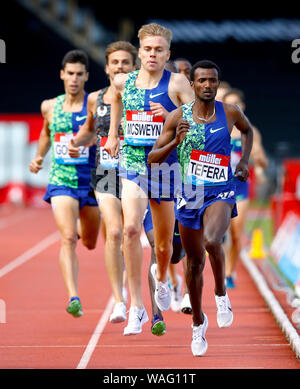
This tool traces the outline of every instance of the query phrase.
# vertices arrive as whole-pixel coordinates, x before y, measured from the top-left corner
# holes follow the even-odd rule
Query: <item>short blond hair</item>
[[[106,60],[106,64],[108,64],[108,59],[110,54],[114,53],[114,52],[122,50],[123,51],[127,51],[132,57],[133,65],[136,65],[137,57],[137,50],[130,42],[124,41],[118,41],[114,42],[109,45],[108,46],[105,53]]]
[[[172,37],[172,31],[169,29],[156,23],[149,23],[151,24],[144,25],[141,27],[138,33],[138,37],[140,41],[149,36],[160,36],[166,39],[169,48],[170,48]]]

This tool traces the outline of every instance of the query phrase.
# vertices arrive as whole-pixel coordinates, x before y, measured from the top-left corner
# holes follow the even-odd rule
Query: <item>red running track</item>
[[[97,248],[92,251],[86,250],[79,241],[77,250],[80,264],[79,280],[80,292],[84,313],[83,317],[76,319],[66,313],[67,296],[58,262],[59,238],[50,208],[40,209],[1,207],[0,212],[0,297],[5,303],[6,312],[5,323],[0,323],[0,369],[194,369],[299,369],[300,365],[292,349],[256,288],[254,283],[241,263],[238,268],[238,288],[229,291],[234,315],[233,325],[229,328],[219,329],[216,322],[216,309],[213,292],[214,288],[212,273],[208,260],[205,267],[204,306],[209,322],[207,333],[208,349],[204,357],[193,357],[190,350],[191,334],[191,316],[169,311],[165,312],[164,317],[167,327],[167,334],[159,338],[151,334],[150,321],[143,326],[143,332],[139,335],[127,337],[123,336],[123,329],[126,323],[112,324],[106,321],[111,309],[111,290],[106,271],[103,255],[103,240],[100,236]],[[151,310],[147,277],[150,255],[150,248],[144,248],[144,278],[143,289],[144,303],[150,318]],[[178,271],[182,274],[182,265],[178,263]]]

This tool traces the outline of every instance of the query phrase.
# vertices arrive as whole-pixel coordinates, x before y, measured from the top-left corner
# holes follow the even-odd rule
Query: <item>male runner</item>
[[[141,290],[141,278],[142,250],[140,239],[143,218],[149,199],[152,213],[157,269],[155,264],[151,267],[156,283],[155,299],[159,308],[163,311],[169,308],[171,300],[167,280],[168,265],[172,254],[172,243],[174,228],[174,181],[169,184],[166,193],[159,184],[161,173],[154,169],[150,171],[147,166],[147,156],[160,132],[164,121],[168,114],[177,107],[192,100],[194,96],[188,81],[183,75],[169,72],[164,67],[170,56],[171,31],[157,24],[153,23],[143,26],[139,31],[138,36],[140,41],[139,56],[141,63],[140,70],[129,74],[118,75],[114,80],[116,92],[111,108],[111,123],[108,140],[105,147],[113,157],[117,154],[119,147],[118,127],[123,109],[124,115],[124,135],[125,139],[123,147],[120,174],[123,178],[122,203],[124,215],[124,258],[126,267],[131,298],[131,305],[128,324],[126,331],[137,324],[140,328],[147,321],[148,317],[143,305]],[[167,167],[177,160],[176,151],[167,159]]]
[[[229,225],[231,217],[236,216],[235,189],[230,164],[231,141],[230,134],[234,125],[245,137],[241,158],[236,168],[236,174],[242,182],[247,180],[249,173],[247,166],[253,139],[253,130],[248,120],[240,109],[235,105],[224,104],[215,100],[220,74],[219,66],[210,61],[204,60],[195,64],[191,71],[191,80],[195,95],[195,101],[184,105],[171,113],[166,120],[162,134],[156,142],[148,157],[148,163],[163,162],[169,154],[177,150],[182,175],[183,187],[177,198],[176,218],[179,222],[180,235],[187,257],[188,266],[186,279],[192,307],[193,323],[193,333],[191,347],[193,355],[200,356],[207,351],[207,343],[205,337],[208,321],[202,310],[202,304],[203,272],[205,260],[205,248],[208,252],[215,280],[215,298],[217,306],[217,320],[219,327],[226,327],[232,324],[233,316],[224,281],[225,277],[225,261],[222,245],[223,237]]]
[[[106,52],[106,70],[110,83],[108,87],[92,93],[88,96],[88,111],[87,120],[69,146],[69,154],[76,158],[78,154],[79,147],[91,142],[96,130],[97,138],[96,168],[92,170],[91,179],[91,184],[98,202],[105,228],[105,260],[115,302],[114,310],[110,316],[111,323],[119,323],[126,320],[126,302],[122,293],[123,285],[123,271],[124,267],[123,256],[121,248],[123,235],[123,213],[121,201],[121,184],[118,172],[119,160],[111,158],[104,148],[107,139],[110,123],[111,102],[114,91],[113,81],[117,74],[122,73],[126,74],[136,68],[137,50],[130,42],[119,41],[108,45]],[[160,311],[152,300],[153,319],[152,324],[152,334],[161,335],[165,333],[165,325]],[[143,220],[146,234],[153,251],[154,246],[151,215],[150,211]],[[134,326],[126,331],[124,335],[132,335],[140,332],[140,326]],[[151,280],[149,281],[151,299],[154,292]],[[119,124],[119,135],[123,136],[123,129]],[[155,257],[152,252],[151,261],[155,264]]]
[[[78,156],[79,148],[89,143],[93,138],[96,132],[97,141],[96,156],[96,165],[91,172],[91,186],[98,203],[102,217],[105,236],[105,261],[107,270],[111,285],[115,303],[114,309],[110,317],[111,323],[118,323],[126,320],[126,302],[123,295],[123,277],[124,263],[121,249],[123,234],[122,209],[120,200],[121,196],[121,189],[119,185],[118,172],[118,159],[113,159],[104,151],[104,145],[107,139],[110,123],[110,108],[112,96],[114,92],[113,81],[114,77],[120,73],[127,73],[135,69],[137,56],[137,50],[131,43],[123,41],[117,41],[109,45],[106,50],[106,62],[105,71],[109,80],[109,86],[89,94],[87,105],[87,119],[74,139],[70,142],[68,150],[70,156],[77,158]],[[119,127],[119,134],[122,135],[123,131],[121,125]]]
[[[69,141],[79,129],[86,119],[87,113],[87,101],[88,95],[84,90],[85,83],[88,79],[88,57],[83,51],[74,50],[67,53],[63,59],[60,76],[64,83],[65,94],[42,102],[41,109],[44,121],[38,144],[38,149],[35,157],[30,163],[30,172],[37,173],[42,167],[43,160],[50,147],[52,159],[49,184],[44,199],[52,205],[54,217],[61,235],[61,248],[59,257],[62,273],[69,297],[69,304],[66,311],[76,317],[80,317],[82,313],[81,303],[78,294],[78,259],[76,253],[76,247],[78,236],[82,238],[82,243],[89,249],[94,249],[96,245],[100,223],[100,217],[96,201],[88,196],[90,177],[90,171],[95,162],[95,146],[88,148],[81,148],[79,158],[75,159],[69,157],[67,151]],[[79,217],[80,223],[76,223]]]

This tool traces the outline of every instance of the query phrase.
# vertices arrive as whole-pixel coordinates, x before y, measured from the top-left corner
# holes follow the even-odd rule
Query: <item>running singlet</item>
[[[79,112],[65,112],[63,109],[63,103],[65,99],[65,94],[57,97],[54,105],[53,118],[49,126],[52,150],[52,160],[49,183],[52,185],[63,186],[67,186],[71,188],[88,188],[90,180],[90,171],[95,165],[95,157],[96,145],[89,148],[85,147],[80,147],[80,158],[71,158],[68,153],[68,145],[71,139],[79,130],[79,126],[85,122],[87,115],[87,99],[88,95],[86,92],[84,99],[82,110]]]
[[[99,165],[105,169],[118,168],[119,158],[112,158],[104,149],[105,144],[107,140],[110,126],[110,120],[111,104],[104,104],[103,97],[109,87],[107,87],[99,91],[96,103],[95,126],[96,133],[97,137],[96,162],[97,168]],[[123,131],[121,125],[119,127],[119,134],[121,138],[120,141],[122,145]],[[121,152],[118,153],[121,154]]]
[[[231,143],[230,145],[231,138],[228,130],[226,117],[222,103],[215,100],[216,115],[216,119],[213,123],[200,124],[194,122],[192,109],[193,103],[189,103],[182,106],[183,114],[182,118],[190,123],[190,129],[182,143],[177,147],[178,157],[180,164],[182,179],[185,184],[192,184],[198,186],[213,187],[227,184],[232,179],[232,172],[230,164]]]
[[[124,142],[121,161],[121,167],[129,171],[135,172],[139,174],[146,174],[148,169],[147,160],[148,154],[151,150],[154,143],[161,133],[164,121],[162,117],[155,117],[151,111],[149,102],[159,103],[169,112],[177,108],[168,96],[168,87],[171,75],[171,72],[164,70],[162,77],[157,87],[152,89],[140,89],[135,87],[135,82],[140,71],[135,71],[128,74],[122,99],[124,110]],[[170,165],[177,160],[177,153],[175,149],[170,155],[166,161]]]

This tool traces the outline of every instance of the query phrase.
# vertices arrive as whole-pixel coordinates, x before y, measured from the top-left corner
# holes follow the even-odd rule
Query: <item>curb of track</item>
[[[300,359],[300,338],[297,332],[285,313],[282,308],[278,301],[268,286],[263,276],[247,253],[245,249],[241,253],[241,258],[242,262],[248,271],[253,280],[258,288],[258,289],[276,320],[279,326],[285,335],[291,346],[297,358]]]

